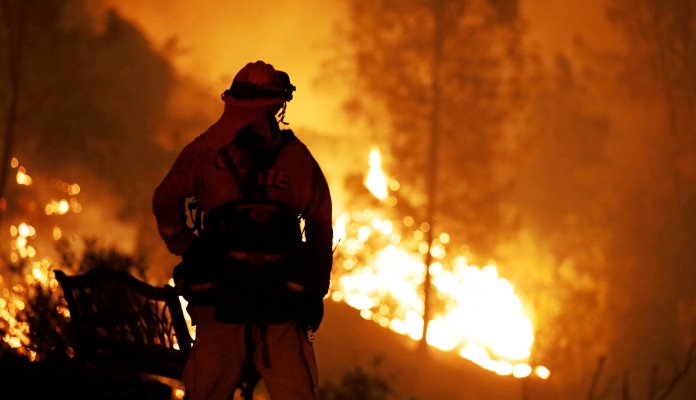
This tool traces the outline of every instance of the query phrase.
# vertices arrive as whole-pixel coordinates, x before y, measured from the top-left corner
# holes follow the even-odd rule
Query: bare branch
[[[658,371],[659,367],[657,365],[653,365],[652,369],[651,370],[649,381],[649,400],[653,400],[656,397],[658,389],[657,390],[658,384]]]
[[[630,400],[629,376],[629,372],[628,370],[624,370],[622,382],[622,400]]]
[[[598,359],[598,362],[593,375],[591,383],[588,392],[587,400],[595,400],[595,390],[597,386],[599,379],[604,367],[605,361],[605,357],[603,356]]]
[[[671,393],[679,382],[684,378],[691,368],[696,361],[696,340],[690,347],[683,367],[675,374],[663,393],[659,398],[659,400],[665,400]]]

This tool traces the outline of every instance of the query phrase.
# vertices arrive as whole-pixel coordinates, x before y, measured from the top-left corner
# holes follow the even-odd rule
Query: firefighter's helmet
[[[246,64],[235,76],[229,89],[225,90],[222,95],[224,101],[238,106],[255,107],[265,106],[284,103],[293,99],[293,92],[296,88],[290,82],[288,74],[282,71],[276,70],[273,66],[262,61],[257,61]]]

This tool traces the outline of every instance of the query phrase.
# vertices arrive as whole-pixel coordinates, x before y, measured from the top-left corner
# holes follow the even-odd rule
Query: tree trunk
[[[428,151],[426,185],[427,203],[426,220],[429,225],[426,235],[426,240],[428,244],[428,250],[424,258],[425,274],[423,290],[424,296],[423,328],[421,342],[421,347],[427,350],[427,337],[429,322],[432,317],[431,295],[432,289],[431,277],[429,267],[432,262],[431,250],[435,236],[435,214],[437,206],[437,188],[439,161],[438,163],[438,154],[440,123],[440,98],[441,94],[440,67],[442,60],[443,34],[443,15],[444,9],[442,0],[433,0],[434,31],[433,40],[433,56],[431,68],[432,90],[430,140]]]
[[[10,160],[12,156],[17,125],[17,118],[20,95],[22,48],[24,36],[24,26],[26,22],[26,1],[14,2],[10,0],[2,0],[0,7],[7,38],[8,73],[9,99],[6,110],[3,140],[3,149],[0,157],[0,200],[5,199],[6,188],[10,172]],[[2,213],[0,213],[0,226],[2,222]]]

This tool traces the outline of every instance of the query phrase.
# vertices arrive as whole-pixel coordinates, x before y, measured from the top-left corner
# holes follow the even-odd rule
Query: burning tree
[[[479,254],[492,250],[494,236],[505,232],[499,200],[506,183],[493,171],[502,153],[506,122],[512,121],[509,110],[516,99],[514,95],[518,44],[517,2],[443,0],[398,2],[386,0],[366,3],[359,1],[350,2],[348,36],[351,45],[348,56],[359,93],[351,103],[354,111],[361,115],[370,114],[372,109],[384,110],[388,123],[390,153],[400,164],[394,175],[403,183],[402,196],[410,201],[398,203],[397,207],[411,205],[414,209],[402,209],[403,215],[413,215],[431,227],[424,231],[426,244],[433,246],[445,227],[464,243],[477,249]],[[425,301],[424,336],[429,322],[431,281],[427,269],[424,284]],[[425,266],[433,262],[430,252],[424,252]],[[383,116],[371,115],[377,121]]]
[[[501,159],[507,123],[515,118],[516,82],[518,75],[518,29],[515,2],[442,0],[396,2],[386,0],[366,3],[358,1],[350,2],[347,32],[350,47],[346,58],[352,63],[348,68],[357,88],[349,108],[358,115],[378,121],[384,120],[388,134],[384,139],[390,157],[385,161],[398,160],[398,168],[390,168],[395,178],[402,182],[401,191],[419,211],[418,218],[430,222],[437,215],[439,224],[458,235],[463,242],[483,252],[490,249],[503,226],[498,203],[504,184],[494,172]]]
[[[494,264],[479,267],[471,263],[463,253],[451,248],[451,235],[444,231],[428,244],[425,239],[429,224],[411,215],[401,216],[396,204],[406,200],[400,197],[398,182],[386,176],[381,169],[378,151],[372,150],[366,184],[372,195],[360,185],[352,187],[354,191],[350,210],[338,216],[334,229],[337,251],[330,295],[334,301],[342,301],[359,310],[362,317],[400,334],[447,351],[453,351],[481,366],[502,375],[512,375],[520,378],[532,375],[545,379],[550,371],[542,366],[531,365],[534,330],[528,311],[520,300],[511,284],[500,276]],[[429,268],[433,285],[432,318],[427,337],[423,338],[423,317],[424,299],[420,289],[425,279],[423,256],[427,252],[431,252],[433,260]]]
[[[3,101],[7,96],[7,106],[4,112],[4,132],[3,136],[4,142],[3,150],[0,156],[0,199],[4,199],[5,189],[7,183],[9,163],[15,139],[15,134],[20,93],[21,70],[23,56],[22,51],[27,10],[25,4],[3,0],[0,4],[0,25],[4,28],[2,32],[3,44],[1,51],[5,54],[8,88],[7,92],[0,96]]]

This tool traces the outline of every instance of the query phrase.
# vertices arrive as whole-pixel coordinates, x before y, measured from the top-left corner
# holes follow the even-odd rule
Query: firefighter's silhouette
[[[295,89],[287,74],[262,61],[256,61],[245,66],[237,73],[230,87],[222,95],[224,109],[219,120],[184,148],[154,194],[153,209],[161,236],[171,253],[182,256],[183,262],[174,270],[176,285],[191,302],[189,309],[196,327],[195,342],[184,372],[184,382],[191,400],[229,399],[250,369],[259,372],[273,400],[313,399],[317,376],[311,336],[323,318],[323,298],[328,291],[331,266],[332,227],[330,191],[321,169],[305,145],[289,130],[279,129]],[[200,222],[200,228],[182,218],[191,199],[195,199],[195,220]]]

